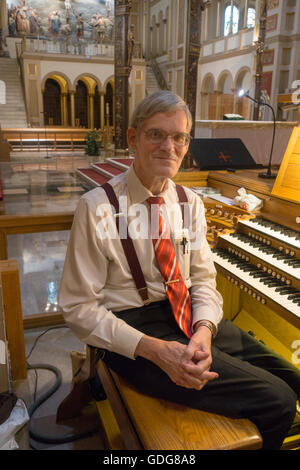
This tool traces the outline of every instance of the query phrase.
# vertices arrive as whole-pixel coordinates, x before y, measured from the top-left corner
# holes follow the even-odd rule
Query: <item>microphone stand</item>
[[[267,107],[271,109],[273,117],[273,132],[271,148],[268,166],[267,171],[258,174],[259,177],[267,179],[272,179],[276,178],[277,174],[272,173],[271,170],[272,157],[273,151],[274,143],[276,128],[276,119],[274,110],[272,106],[268,103],[262,102],[264,101],[259,101],[253,98],[247,93],[246,93],[242,96],[244,96],[259,105],[267,106]]]

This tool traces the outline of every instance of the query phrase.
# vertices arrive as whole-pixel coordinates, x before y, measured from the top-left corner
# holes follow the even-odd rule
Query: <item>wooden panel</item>
[[[234,323],[243,330],[247,332],[252,331],[256,338],[264,342],[272,350],[300,369],[300,365],[294,358],[299,359],[299,352],[297,353],[297,348],[299,350],[300,333],[296,328],[289,324],[273,312],[263,308],[258,302],[255,305],[256,309],[248,309],[250,303],[245,302],[243,308],[234,321]],[[280,329],[279,325],[284,327],[284,329]],[[276,324],[276,319],[279,322]]]
[[[208,180],[208,186],[219,189],[224,196],[232,198],[238,195],[237,190],[244,187],[248,193],[250,193],[261,199],[269,198],[273,185],[273,180],[265,180],[258,177],[258,173],[262,170],[236,170],[233,174],[223,170],[215,170],[213,171],[209,171]]]
[[[173,181],[179,184],[183,185],[187,187],[199,186],[200,187],[207,186],[208,171],[179,171],[175,177],[174,176]]]
[[[293,151],[294,153],[299,154],[300,152],[300,140],[299,136],[298,136],[294,146]]]
[[[282,199],[275,197],[265,200],[263,208],[261,212],[262,217],[290,228],[294,230],[299,231],[300,225],[299,208],[299,204],[295,202],[289,202],[288,200]]]
[[[272,190],[272,195],[295,202],[300,202],[300,138],[299,133],[300,127],[298,126],[294,128],[287,147],[285,154]]]
[[[231,320],[240,310],[240,295],[241,291],[238,287],[229,281],[228,281],[226,277],[219,273],[217,273],[216,281],[217,283],[217,289],[223,297],[223,313],[224,317]]]
[[[159,400],[140,393],[133,387],[117,376],[112,373],[114,379],[120,392],[130,416],[145,449],[158,450],[223,450],[256,449],[261,447],[261,438],[254,424],[245,419],[232,419],[222,416],[197,410],[163,400]]]
[[[176,450],[257,449],[261,447],[262,442],[261,437],[254,424],[244,419],[232,419],[214,414],[204,412],[144,395],[127,383],[116,374],[108,369],[104,363],[100,360],[97,365],[97,371],[105,390],[124,440],[125,445],[128,450],[146,449],[151,450]],[[104,420],[104,414],[99,410],[100,415]]]
[[[125,447],[129,450],[141,450],[141,444],[132,425],[131,421],[127,413],[126,409],[123,405],[118,389],[116,387],[113,379],[110,372],[104,363],[100,360],[97,364],[97,372],[104,388],[106,394],[109,399],[110,404],[115,416],[118,425],[123,437]]]
[[[299,344],[294,341],[300,341],[300,330],[280,314],[255,299],[230,282],[220,273],[217,274],[217,287],[224,300],[224,306],[230,310],[232,307],[232,315],[227,314],[224,308],[224,317],[232,319],[235,324],[245,331],[253,331],[258,339],[262,340],[272,349],[277,353],[285,357],[288,361],[294,363],[300,370],[300,363],[296,364],[293,360],[293,355],[296,351],[295,346],[299,348]],[[234,315],[237,318],[233,319]]]
[[[0,261],[0,270],[2,291],[3,309],[5,318],[7,339],[9,348],[11,365],[12,379],[14,380],[26,378],[27,374],[25,351],[24,334],[22,312],[19,275],[17,260]]]
[[[124,450],[126,449],[121,435],[120,430],[108,400],[107,399],[96,403],[99,414],[105,431],[109,446],[110,450]]]

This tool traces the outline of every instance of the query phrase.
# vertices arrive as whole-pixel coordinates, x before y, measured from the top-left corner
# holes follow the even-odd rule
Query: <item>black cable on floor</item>
[[[53,395],[60,386],[62,381],[62,376],[60,370],[53,366],[48,364],[36,364],[32,365],[28,365],[28,369],[39,369],[48,370],[54,373],[56,377],[56,380],[53,386],[51,387],[43,394],[32,404],[28,410],[29,418],[30,416],[29,427],[29,436],[33,439],[39,442],[54,444],[59,444],[71,442],[82,438],[87,437],[98,432],[99,431],[99,427],[86,431],[76,434],[71,433],[64,436],[59,437],[51,436],[35,432],[32,427],[32,417],[37,408],[43,404],[51,395]]]
[[[27,363],[27,369],[36,371],[38,369],[48,370],[54,373],[56,380],[53,386],[51,387],[43,394],[37,399],[34,399],[34,403],[29,407],[28,412],[30,418],[29,425],[29,436],[36,441],[46,443],[55,444],[59,444],[71,442],[82,438],[87,437],[98,432],[99,431],[99,427],[86,431],[76,434],[71,433],[60,437],[50,436],[43,434],[35,432],[32,427],[32,419],[33,415],[37,408],[55,393],[60,386],[62,382],[62,375],[60,370],[56,367],[52,365],[48,364],[31,364]],[[50,328],[45,331],[37,337],[32,348],[30,352],[27,356],[27,358],[30,356],[40,337],[49,331],[56,328],[62,328],[60,327],[53,327],[55,328]],[[35,388],[37,387],[37,379],[36,381]],[[36,395],[36,391],[35,389],[34,398]],[[31,445],[32,449],[34,447]]]

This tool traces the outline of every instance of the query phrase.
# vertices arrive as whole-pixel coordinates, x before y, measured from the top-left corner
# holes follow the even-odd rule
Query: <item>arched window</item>
[[[254,8],[248,8],[247,17],[247,28],[253,28],[255,26],[255,22],[256,12]]]
[[[225,8],[224,25],[224,36],[226,36],[231,33],[234,34],[238,32],[239,16],[239,9],[235,6],[231,7],[231,5],[229,5]]]
[[[47,78],[45,85],[45,89],[43,97],[44,111],[44,119],[45,125],[51,125],[58,126],[62,124],[61,121],[61,88],[58,82],[51,78]]]
[[[76,87],[75,102],[75,121],[77,127],[81,127],[88,128],[88,92],[86,84],[82,80],[78,80]]]

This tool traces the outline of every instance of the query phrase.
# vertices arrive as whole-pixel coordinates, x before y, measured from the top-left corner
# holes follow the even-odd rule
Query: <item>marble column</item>
[[[184,98],[188,105],[192,115],[193,121],[193,125],[191,135],[194,136],[194,130],[195,132],[194,124],[196,112],[197,81],[198,75],[198,64],[200,53],[201,23],[201,16],[203,8],[201,4],[198,0],[187,0],[188,7],[187,16],[187,27],[186,50],[185,76],[184,91]]]
[[[191,136],[194,137],[195,131],[195,125],[197,94],[198,64],[200,53],[201,27],[201,16],[204,9],[204,5],[202,1],[194,0],[187,0],[187,14],[186,19],[187,23],[186,32],[185,70],[184,83],[184,98],[190,110],[192,117],[192,123]],[[190,152],[187,152],[183,162],[183,168],[187,169],[193,167],[193,161]]]
[[[68,126],[68,119],[67,100],[67,93],[61,93],[61,110],[62,120],[61,120],[63,128]]]
[[[71,126],[74,127],[75,127],[75,91],[69,91],[70,97],[70,109],[71,117],[70,115]]]
[[[115,0],[115,62],[114,66],[115,76],[115,121],[114,125],[115,133],[115,149],[118,150],[127,148],[127,143],[126,134],[128,126],[129,116],[129,105],[128,92],[129,88],[128,83],[131,70],[131,65],[128,61],[128,42],[129,20],[129,16],[131,8],[131,1],[127,0]]]
[[[90,93],[88,95],[88,124],[90,129],[94,129],[94,94]]]
[[[102,131],[104,131],[105,123],[105,107],[104,102],[105,94],[104,92],[100,92],[100,127]]]
[[[259,34],[258,38],[256,42],[256,62],[255,85],[255,99],[259,102],[261,95],[261,88],[263,69],[263,57],[265,46],[266,27],[267,15],[267,0],[261,0],[260,4],[259,19]],[[259,120],[259,106],[255,102],[253,116],[253,120]]]

